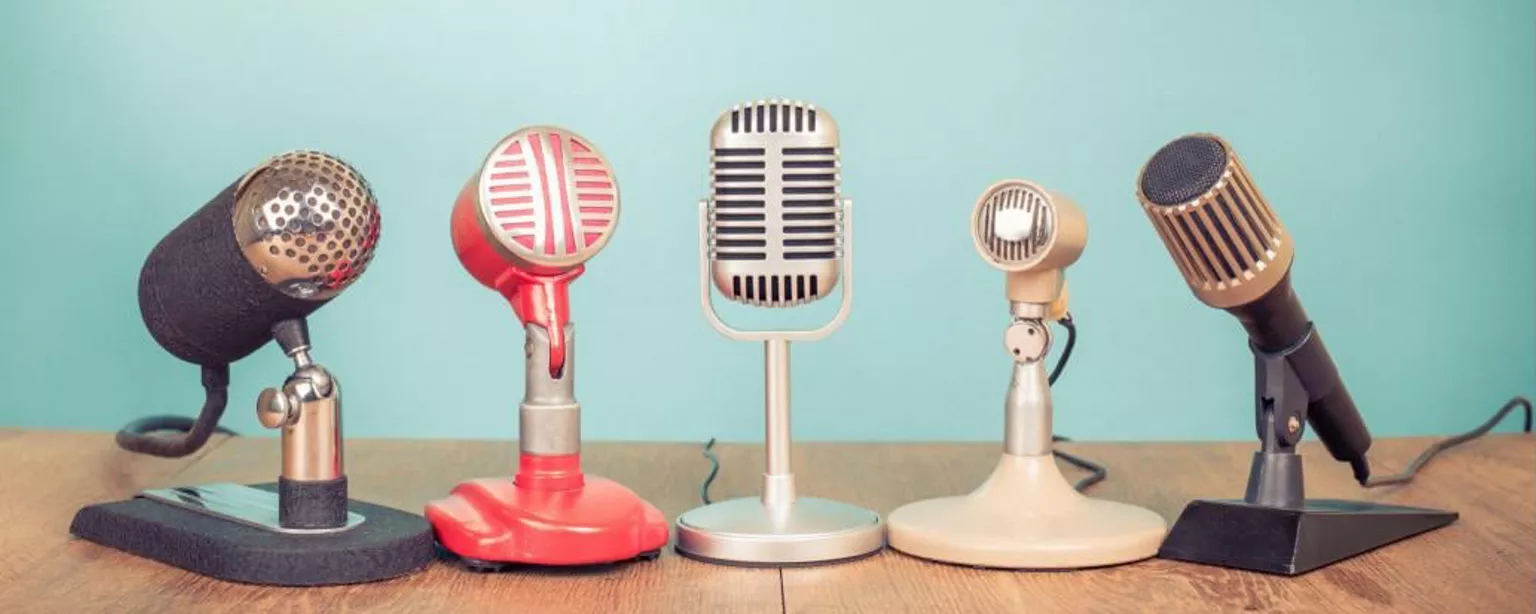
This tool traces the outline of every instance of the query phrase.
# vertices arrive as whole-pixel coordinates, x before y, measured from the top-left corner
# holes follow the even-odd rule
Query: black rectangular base
[[[359,501],[348,501],[349,510],[366,518],[354,528],[335,533],[313,534],[280,533],[139,496],[134,499],[82,507],[71,524],[70,533],[80,538],[210,577],[236,582],[282,586],[315,586],[372,582],[402,575],[425,568],[436,556],[430,524],[421,516]],[[254,487],[274,491],[277,485],[261,484]]]
[[[1289,509],[1252,505],[1240,500],[1195,500],[1188,505],[1172,528],[1157,556],[1162,558],[1290,576],[1298,575],[1409,537],[1450,524],[1459,517],[1455,512],[1345,500],[1307,500],[1304,509]]]

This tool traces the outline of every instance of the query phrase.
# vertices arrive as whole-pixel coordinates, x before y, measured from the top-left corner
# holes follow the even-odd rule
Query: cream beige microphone
[[[1004,335],[1005,348],[1015,366],[1004,404],[1005,450],[988,481],[968,496],[923,500],[896,509],[888,518],[890,546],[914,556],[963,565],[1008,568],[1068,568],[1104,566],[1152,557],[1166,532],[1166,523],[1157,514],[1139,507],[1084,497],[1061,474],[1052,451],[1051,394],[1045,361],[1051,345],[1050,320],[1059,319],[1066,309],[1065,269],[1079,259],[1087,242],[1087,224],[1082,210],[1068,198],[1027,180],[1009,179],[990,186],[976,202],[969,225],[974,243],[983,260],[1006,273],[1006,293],[1013,317]]]
[[[765,359],[765,465],[761,496],[724,501],[691,510],[678,518],[676,547],[679,553],[708,561],[746,565],[826,563],[863,556],[883,548],[883,523],[876,512],[836,501],[797,496],[790,462],[789,343],[821,339],[838,328],[849,314],[852,297],[852,207],[840,194],[840,140],[837,125],[825,111],[805,102],[770,100],[736,106],[716,119],[711,135],[711,198],[700,204],[700,292],[705,319],[728,339],[763,342]],[[842,282],[840,309],[826,324],[813,330],[743,331],[724,322],[714,309],[711,285],[731,300],[753,306],[780,308],[799,306],[828,296]]]

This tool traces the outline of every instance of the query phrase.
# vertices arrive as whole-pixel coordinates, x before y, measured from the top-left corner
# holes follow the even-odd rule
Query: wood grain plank
[[[158,485],[190,467],[226,441],[222,435],[215,436],[203,450],[181,459],[167,459],[128,453],[117,448],[111,434],[44,431],[11,431],[0,435],[0,510],[4,525],[0,532],[0,611],[14,611],[15,600],[28,598],[26,591],[18,589],[19,576],[54,562],[72,540],[67,530],[75,512],[85,505],[127,498],[142,489]]]
[[[65,530],[75,508],[87,503],[121,498],[147,487],[218,481],[256,482],[273,479],[279,450],[273,439],[232,439],[198,458],[170,461],[120,453],[106,434],[0,433],[0,458],[9,470],[0,476],[0,575],[0,611],[321,611],[672,612],[713,611],[877,612],[1120,611],[1529,611],[1536,593],[1536,436],[1495,436],[1448,452],[1409,486],[1362,492],[1319,446],[1306,445],[1309,493],[1455,509],[1463,514],[1458,524],[1299,578],[1285,578],[1156,560],[1106,569],[1040,573],[970,569],[930,563],[892,552],[845,565],[781,570],[719,567],[691,561],[668,551],[659,561],[578,571],[528,571],[481,576],[439,563],[423,574],[378,584],[316,589],[275,589],[218,582],[66,537]],[[801,493],[861,503],[883,513],[912,500],[967,492],[979,484],[996,460],[996,444],[805,444],[794,450]],[[1252,444],[1065,444],[1068,448],[1110,465],[1112,475],[1093,494],[1145,505],[1173,519],[1189,498],[1235,496],[1242,491]],[[509,473],[516,449],[513,442],[358,440],[348,442],[348,469],[355,497],[414,511],[465,478]],[[697,444],[596,444],[586,447],[586,469],[629,485],[673,517],[699,504],[698,486],[708,468]],[[757,445],[723,444],[717,447],[723,469],[711,492],[717,500],[757,494],[763,449]],[[1431,440],[1379,440],[1372,454],[1378,475],[1398,470]]]
[[[668,550],[656,561],[577,570],[527,570],[496,574],[471,573],[441,562],[411,577],[366,585],[304,589],[269,588],[220,582],[86,543],[69,543],[50,564],[25,576],[26,593],[45,603],[69,604],[79,611],[145,612],[195,610],[203,613],[267,611],[512,612],[781,612],[778,571],[770,569],[720,569],[679,557]],[[493,442],[354,440],[347,442],[347,470],[352,497],[418,513],[427,502],[446,494],[453,485],[472,477],[511,475],[517,443]],[[693,444],[588,444],[584,453],[584,470],[622,482],[653,502],[671,519],[696,504],[700,469],[706,465]],[[254,482],[274,480],[280,452],[276,440],[261,438],[233,439],[174,481],[185,484],[225,481]],[[89,583],[70,579],[93,578]]]
[[[1121,612],[1125,611],[1428,612],[1528,612],[1536,601],[1536,477],[1536,436],[1495,436],[1465,445],[1438,458],[1412,485],[1364,491],[1317,444],[1304,445],[1308,491],[1311,496],[1375,500],[1461,511],[1459,523],[1294,579],[1159,560],[1112,568],[1057,572],[1022,572],[963,568],[924,561],[891,551],[844,566],[784,570],[786,603],[788,612]],[[912,500],[966,493],[982,482],[1000,453],[997,444],[925,445],[807,444],[796,451],[802,493],[851,501],[885,513]],[[1172,521],[1192,497],[1241,497],[1253,444],[1063,444],[1063,448],[1106,463],[1111,477],[1092,491],[1095,496],[1147,506]],[[1380,440],[1371,453],[1379,475],[1405,466],[1432,439]]]

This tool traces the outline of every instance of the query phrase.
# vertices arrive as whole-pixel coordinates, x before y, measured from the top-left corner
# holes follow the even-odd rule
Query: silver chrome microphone
[[[837,124],[811,104],[775,100],[737,106],[717,120],[711,133],[712,199],[709,215],[714,285],[729,299],[756,306],[785,307],[808,303],[827,295],[838,284],[842,234]]]
[[[721,334],[736,340],[763,341],[765,354],[765,468],[761,496],[709,504],[678,517],[676,550],[694,558],[732,563],[763,564],[822,563],[852,558],[878,550],[884,545],[884,527],[878,514],[859,507],[822,499],[797,497],[790,462],[791,438],[789,416],[789,342],[820,339],[838,328],[846,318],[852,303],[852,207],[839,193],[839,139],[836,124],[826,112],[804,102],[770,100],[736,106],[716,120],[711,133],[711,198],[700,204],[700,292],[704,316]],[[731,300],[750,305],[777,308],[803,305],[828,295],[842,281],[840,308],[829,322],[814,330],[742,331],[724,323],[714,309],[711,284]]]

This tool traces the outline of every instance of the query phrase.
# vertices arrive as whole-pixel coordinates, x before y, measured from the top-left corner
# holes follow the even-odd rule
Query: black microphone
[[[152,337],[172,355],[202,367],[207,400],[190,432],[178,437],[150,436],[147,431],[172,424],[158,418],[137,421],[118,433],[118,444],[125,449],[160,456],[184,456],[200,448],[214,431],[227,399],[228,365],[255,352],[273,338],[273,327],[307,317],[352,283],[371,262],[379,233],[379,213],[369,185],[352,166],[328,154],[308,150],[278,155],[240,177],[164,237],[148,255],[139,277],[138,296],[142,317]],[[296,338],[284,345],[307,345],[307,338]],[[305,330],[290,324],[284,330]]]
[[[1370,476],[1366,453],[1372,443],[1370,435],[1319,334],[1291,287],[1290,269],[1294,256],[1293,241],[1252,181],[1247,169],[1223,139],[1211,134],[1193,134],[1176,139],[1160,149],[1143,167],[1138,183],[1138,199],[1191,289],[1203,303],[1233,313],[1247,332],[1254,350],[1264,353],[1289,352],[1286,359],[1307,392],[1307,419],[1334,459],[1351,464],[1356,479],[1363,483]]]

